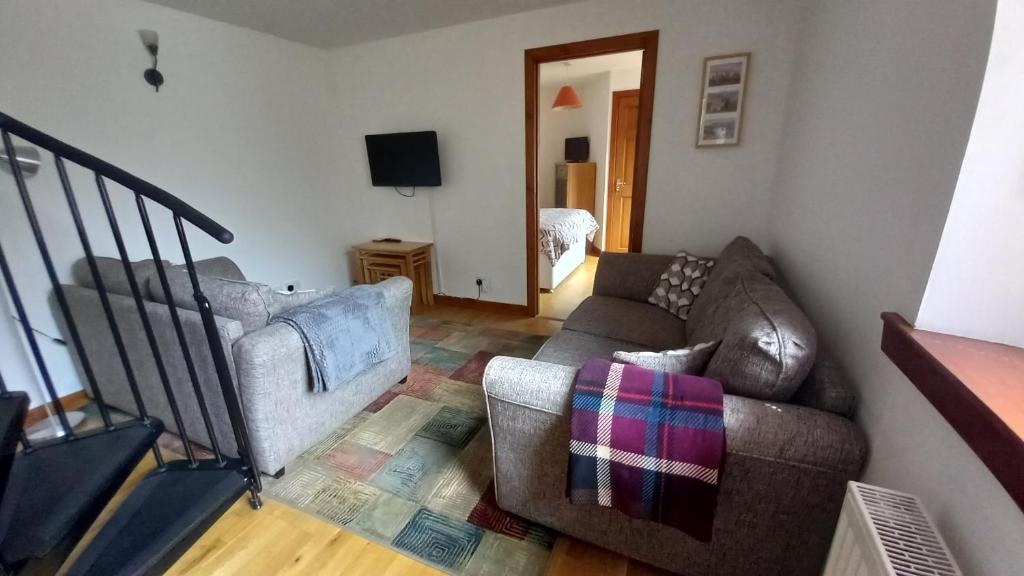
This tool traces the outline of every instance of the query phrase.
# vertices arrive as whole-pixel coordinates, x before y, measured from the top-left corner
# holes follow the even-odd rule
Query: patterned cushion
[[[720,342],[707,342],[675,350],[669,350],[661,352],[636,352],[616,351],[613,355],[613,361],[630,364],[651,370],[681,374],[701,375],[717,349]]]
[[[715,264],[715,259],[701,258],[682,251],[677,255],[668,268],[660,277],[658,284],[648,299],[648,302],[667,310],[685,320],[688,316],[693,302],[701,292],[704,285]]]

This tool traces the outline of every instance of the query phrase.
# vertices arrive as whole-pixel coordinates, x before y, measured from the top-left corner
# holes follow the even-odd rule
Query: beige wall
[[[771,225],[772,254],[820,329],[821,340],[832,347],[854,379],[861,399],[858,418],[870,438],[871,455],[864,480],[922,496],[966,574],[1000,576],[1019,573],[1024,562],[1024,515],[969,448],[880,351],[880,313],[891,309],[914,321],[937,248],[967,142],[983,76],[995,12],[994,2],[904,0],[900,2],[823,0],[815,4],[804,25],[798,67],[794,80]]]
[[[672,252],[684,247],[700,253],[715,253],[737,233],[767,241],[767,217],[801,12],[798,1],[727,0],[716,2],[685,2],[673,0],[596,0],[343,48],[332,52],[332,71],[337,84],[338,132],[342,138],[335,165],[341,190],[350,197],[353,241],[383,234],[435,241],[443,263],[440,276],[448,295],[476,297],[475,277],[489,277],[494,289],[487,299],[518,304],[526,303],[523,51],[528,48],[659,28],[660,40],[644,249],[653,252]],[[743,147],[716,150],[694,148],[703,57],[749,49],[754,52]],[[436,128],[440,137],[444,185],[409,200],[370,186],[361,136],[367,133]],[[437,227],[432,233],[427,215],[433,207]]]
[[[113,0],[83,2],[2,0],[0,8],[0,110],[132,172],[183,198],[234,232],[236,242],[225,247],[197,232],[190,235],[197,258],[223,253],[234,258],[249,277],[276,285],[298,278],[308,286],[346,285],[349,281],[338,231],[346,228],[343,203],[328,167],[334,160],[333,134],[326,129],[331,85],[326,75],[326,52],[142,2]],[[47,300],[46,279],[9,174],[0,173],[0,239],[23,286],[23,296],[35,327],[51,334],[57,333]],[[82,254],[51,162],[39,175],[28,181],[59,270],[63,273]],[[0,297],[0,368],[13,388],[35,390],[35,385],[4,297]],[[90,177],[72,169],[73,179],[97,254],[116,254]],[[133,257],[148,257],[148,250],[129,195],[111,187]],[[160,63],[167,82],[157,94],[141,78],[150,61],[136,31],[144,27],[160,31]],[[81,388],[64,348],[42,341],[61,394]],[[180,261],[173,225],[153,213],[167,258]]]

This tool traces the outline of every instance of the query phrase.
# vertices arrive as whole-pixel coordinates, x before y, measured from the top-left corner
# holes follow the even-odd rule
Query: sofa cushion
[[[280,294],[267,285],[248,281],[199,275],[200,287],[207,298],[215,314],[222,317],[238,320],[246,333],[265,327],[272,316],[292,307],[308,303],[333,293],[331,290],[310,290],[288,294]],[[185,267],[181,266],[169,270],[167,275],[172,297],[177,307],[198,311],[190,278]],[[154,301],[164,303],[168,301],[155,276],[150,282]]]
[[[714,297],[697,318],[691,317],[694,326],[687,326],[689,339],[696,342],[720,340],[721,344],[705,371],[705,376],[718,379],[727,393],[755,398],[784,401],[794,393],[808,374],[814,361],[817,347],[816,331],[803,313],[775,283],[749,266],[736,266],[724,271],[728,276],[720,277],[719,293],[705,293],[699,301],[708,296]]]
[[[647,350],[663,350],[681,348],[686,345],[685,322],[674,315],[656,306],[624,299],[604,296],[590,296],[579,305],[564,322],[563,328],[598,336],[640,344]]]
[[[723,269],[738,263],[750,266],[760,273],[771,279],[775,279],[777,275],[769,259],[754,242],[743,236],[738,236],[723,249],[716,260],[717,269]]]
[[[714,314],[719,309],[723,301],[732,295],[741,279],[746,276],[759,276],[758,272],[750,266],[734,262],[731,266],[717,267],[704,286],[701,294],[692,305],[685,326],[687,341],[702,341],[695,334],[705,334],[715,329],[708,325],[724,320]]]
[[[534,360],[578,368],[588,359],[595,358],[612,359],[613,354],[617,351],[641,351],[645,349],[641,344],[612,339],[571,330],[563,329],[547,341],[536,354]]]
[[[702,375],[718,347],[719,342],[706,342],[676,350],[668,350],[660,352],[652,352],[644,351],[638,352],[616,351],[613,355],[612,361],[634,365],[651,370],[681,374]]]
[[[121,260],[117,258],[105,257],[95,257],[100,276],[108,293],[132,297],[129,283]],[[149,278],[156,276],[157,269],[153,259],[132,262],[131,267],[142,297],[147,300],[152,300],[152,295],[149,289]],[[86,288],[96,289],[96,284],[90,270],[87,259],[83,257],[72,265],[72,277],[75,283]],[[171,264],[167,261],[163,261],[165,268],[170,268]]]
[[[234,280],[245,281],[246,279],[240,269],[234,261],[227,257],[221,256],[197,261],[193,262],[198,275]],[[180,265],[176,268],[187,269],[184,265]]]

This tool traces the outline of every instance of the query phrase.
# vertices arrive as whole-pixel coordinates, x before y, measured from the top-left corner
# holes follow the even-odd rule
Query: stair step
[[[15,458],[4,502],[14,504],[9,524],[18,530],[11,530],[0,544],[0,556],[7,565],[29,560],[66,555],[86,531],[163,431],[163,425],[158,419],[148,422],[134,421],[121,424],[114,430],[101,429],[82,434],[73,439],[61,439],[43,444],[34,444],[32,450],[19,452]]]
[[[9,526],[10,517],[13,511],[13,499],[6,502],[4,496],[8,489],[8,484],[21,432],[29,405],[28,395],[22,392],[0,393],[0,542],[2,542]]]
[[[221,467],[213,461],[201,461],[196,468],[189,468],[185,461],[170,462],[164,470],[155,470],[139,483],[70,568],[67,576],[110,576],[164,573],[248,488],[248,481],[239,460],[229,460]]]

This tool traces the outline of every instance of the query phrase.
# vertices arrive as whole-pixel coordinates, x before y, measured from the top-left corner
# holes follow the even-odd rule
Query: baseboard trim
[[[527,305],[518,305],[506,303],[442,295],[434,296],[435,304],[454,306],[476,310],[528,316],[529,312]]]
[[[66,412],[76,410],[89,403],[91,400],[83,389],[60,398],[60,403]],[[28,412],[24,425],[26,428],[35,424],[43,420],[47,417],[46,406],[53,404],[47,403],[31,408]]]

